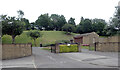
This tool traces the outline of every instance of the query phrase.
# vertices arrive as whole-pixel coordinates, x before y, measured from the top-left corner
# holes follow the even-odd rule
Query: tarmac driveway
[[[49,52],[51,51],[43,50],[39,47],[33,47],[33,55],[28,57],[21,58],[9,60],[3,60],[2,63],[2,68],[13,68],[17,67],[15,68],[19,67],[24,68],[22,67],[29,68],[117,68],[118,64],[118,53],[112,52],[97,52],[85,50],[83,48],[82,52],[76,53],[59,53],[57,54]]]

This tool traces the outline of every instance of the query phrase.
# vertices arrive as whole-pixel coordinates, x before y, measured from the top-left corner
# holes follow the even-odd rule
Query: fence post
[[[59,53],[59,43],[56,43],[55,49],[55,53]]]
[[[82,44],[78,43],[78,52],[81,52],[81,45]]]
[[[53,51],[52,47],[53,48],[51,45],[51,54]]]
[[[95,47],[95,52],[96,50],[96,42],[94,43]]]

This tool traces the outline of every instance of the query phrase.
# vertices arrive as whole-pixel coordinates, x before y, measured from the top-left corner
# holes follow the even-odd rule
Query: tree
[[[116,11],[114,17],[110,19],[110,24],[107,26],[106,31],[107,29],[107,34],[110,35],[114,35],[119,34],[120,36],[120,6],[118,6],[117,8],[116,6]]]
[[[71,24],[66,24],[62,27],[63,31],[64,31],[68,34],[70,34],[70,33],[75,31],[75,26]]]
[[[103,32],[107,24],[105,21],[106,20],[100,19],[95,18],[95,19],[92,20],[92,23],[93,31],[100,35],[104,35],[104,32]]]
[[[19,10],[17,11],[18,15],[18,19],[24,22],[25,22],[25,28],[26,30],[30,30],[31,28],[31,26],[28,19],[24,18],[23,19],[24,13],[22,10]]]
[[[91,20],[87,19],[84,20],[83,28],[82,28],[84,33],[88,33],[93,31],[92,28],[92,24]]]
[[[22,18],[21,21],[25,22],[25,28],[26,30],[30,30],[31,28],[31,26],[28,19],[24,18]]]
[[[78,33],[82,34],[83,33],[83,29],[84,19],[82,16],[80,22],[76,27],[76,33]]]
[[[31,25],[31,29],[34,30],[35,28],[35,23],[34,22],[30,23]]]
[[[92,24],[91,20],[89,19],[84,19],[84,21],[83,19],[81,23],[80,21],[80,23],[77,27],[77,32],[82,33],[80,34],[84,33],[88,33],[93,31]]]
[[[63,15],[53,14],[50,16],[50,18],[54,28],[54,30],[61,31],[63,26],[65,26],[63,25],[67,23],[65,17]]]
[[[66,20],[64,16],[62,15],[53,14],[50,16],[47,14],[41,14],[35,22],[36,26],[41,30],[45,29],[46,30],[54,30],[61,31],[63,26],[66,22]]]
[[[50,19],[48,14],[41,14],[35,22],[36,25],[41,31],[44,27],[46,31],[47,30],[48,30],[50,22]]]
[[[17,13],[18,13],[18,17],[21,21],[21,19],[24,15],[24,12],[22,10],[18,10]]]
[[[69,24],[75,25],[75,19],[71,17],[68,21],[68,25]]]
[[[34,45],[37,46],[36,43],[36,39],[42,36],[42,35],[39,31],[35,30],[31,30],[33,31],[30,31],[26,34],[29,36],[34,40]]]
[[[80,24],[76,26],[76,33],[78,33],[82,34],[83,33],[82,26],[81,24]]]
[[[4,20],[2,22],[2,32],[3,34],[7,34],[12,36],[12,43],[16,42],[15,41],[15,38],[16,36],[21,34],[22,33],[24,29],[24,25],[25,23],[21,21],[14,17],[10,17],[8,16],[7,18],[7,16],[3,18]]]

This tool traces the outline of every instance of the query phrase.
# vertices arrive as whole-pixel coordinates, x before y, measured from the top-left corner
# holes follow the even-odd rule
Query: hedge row
[[[60,53],[67,52],[78,52],[78,45],[76,44],[68,46],[66,45],[59,45],[60,51]]]

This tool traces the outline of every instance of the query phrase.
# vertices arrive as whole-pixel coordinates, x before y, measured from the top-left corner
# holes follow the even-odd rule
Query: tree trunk
[[[12,39],[12,44],[16,43],[15,42],[15,36],[13,34]]]
[[[36,48],[36,40],[34,38],[34,44]]]

